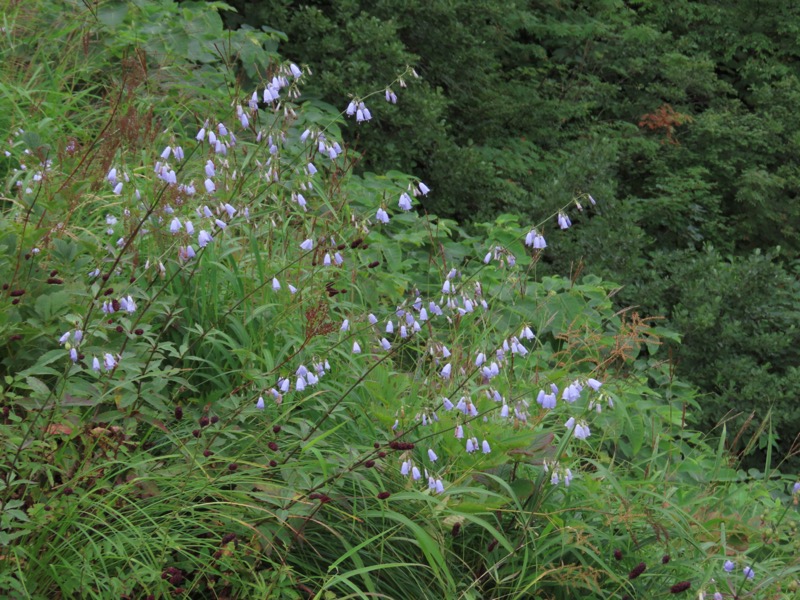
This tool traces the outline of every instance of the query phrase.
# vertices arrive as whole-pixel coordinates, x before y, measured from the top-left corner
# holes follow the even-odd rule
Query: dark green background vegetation
[[[509,211],[534,220],[586,191],[599,199],[601,215],[572,219],[581,226],[566,236],[550,237],[552,262],[539,268],[564,273],[583,270],[623,284],[616,302],[647,315],[662,315],[684,340],[674,351],[678,373],[703,391],[702,425],[708,429],[729,418],[728,430],[740,427],[754,413],[749,432],[770,415],[780,437],[780,455],[789,454],[800,426],[800,352],[798,264],[800,218],[798,152],[800,141],[800,5],[782,0],[727,2],[708,0],[556,2],[480,1],[343,1],[231,0],[238,12],[225,14],[229,27],[269,25],[289,36],[280,51],[315,70],[309,92],[343,108],[351,92],[380,86],[405,64],[413,65],[422,79],[410,83],[396,106],[375,106],[369,128],[350,125],[349,137],[363,154],[363,171],[397,169],[418,174],[437,192],[424,199],[424,210],[470,225]]]

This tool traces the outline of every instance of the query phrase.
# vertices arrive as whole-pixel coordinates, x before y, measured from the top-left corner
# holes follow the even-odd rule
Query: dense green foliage
[[[752,411],[760,423],[770,410],[779,427],[781,452],[800,465],[793,442],[799,430],[795,365],[800,364],[800,328],[795,266],[800,250],[800,162],[798,148],[800,81],[800,7],[781,0],[724,3],[707,0],[557,2],[508,0],[299,2],[288,0],[233,0],[238,12],[225,15],[230,24],[269,25],[288,34],[283,50],[320,71],[309,91],[342,106],[353,89],[380,87],[394,71],[410,63],[423,78],[404,93],[404,103],[379,109],[377,123],[368,129],[351,124],[349,134],[364,155],[363,169],[399,168],[420,174],[436,191],[423,208],[466,224],[492,219],[502,211],[534,219],[587,192],[602,200],[602,213],[582,222],[581,233],[558,239],[551,272],[582,268],[622,283],[618,306],[637,305],[649,314],[663,314],[686,339],[674,352],[679,371],[708,396],[702,419],[709,430],[732,408],[740,426]],[[748,294],[757,283],[747,278],[756,267],[766,288]],[[719,273],[718,279],[698,281],[698,273]],[[763,335],[782,338],[765,347]],[[735,300],[728,296],[736,288],[743,292]]]
[[[0,596],[12,598],[459,598],[654,598],[696,594],[789,599],[798,591],[800,483],[772,458],[770,442],[762,469],[746,471],[727,445],[756,446],[760,437],[723,426],[712,436],[695,429],[703,401],[669,361],[680,335],[637,308],[619,310],[620,284],[568,265],[569,252],[616,229],[630,243],[647,238],[634,224],[610,218],[620,205],[612,198],[591,208],[585,193],[596,184],[565,169],[562,201],[543,200],[523,211],[501,204],[465,223],[403,208],[404,202],[447,210],[445,189],[428,192],[419,173],[434,174],[402,144],[377,157],[384,108],[399,114],[423,100],[427,115],[450,108],[433,80],[389,63],[376,87],[367,78],[351,86],[312,64],[302,71],[280,45],[288,38],[274,28],[223,29],[222,3],[143,0],[90,3],[39,0],[8,4],[0,50],[0,116],[4,130],[0,235],[0,508]],[[712,251],[659,267],[697,284],[650,290],[653,297],[670,297],[696,360],[727,359],[706,345],[716,335],[738,340],[727,356],[766,383],[763,360],[792,374],[791,346],[774,340],[791,325],[795,285],[766,254],[727,264]],[[326,85],[367,102],[374,114],[348,142],[347,100],[325,103]],[[382,20],[352,11],[364,38],[384,35],[387,54],[410,59]],[[444,4],[429,13],[464,37],[480,24],[514,17],[488,5],[482,21],[450,21]],[[487,150],[462,151],[457,140],[439,157],[458,169]],[[767,296],[770,281],[787,293],[766,298],[741,290],[739,264]],[[485,74],[472,47],[460,65],[478,80]],[[409,115],[407,124],[394,123],[398,137],[425,124]],[[378,107],[386,85],[398,94],[398,103]],[[617,244],[613,250],[637,267],[641,258]],[[547,248],[532,247],[533,231],[547,233]],[[570,216],[575,228],[560,232],[554,223]],[[751,320],[751,302],[764,308],[765,318]],[[447,134],[433,125],[415,140]],[[727,318],[742,323],[731,331],[717,326]],[[318,31],[341,34],[321,17]],[[691,272],[720,269],[714,281]],[[441,78],[458,74],[441,61]],[[725,389],[712,367],[703,374]],[[687,311],[704,305],[703,320]],[[522,187],[508,181],[509,198]],[[598,156],[609,149],[596,138]]]

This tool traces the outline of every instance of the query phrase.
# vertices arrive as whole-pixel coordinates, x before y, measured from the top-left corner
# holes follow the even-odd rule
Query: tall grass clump
[[[42,1],[9,4],[3,31],[4,196],[0,238],[2,368],[0,588],[4,596],[26,598],[349,598],[656,598],[685,593],[745,598],[788,597],[796,583],[797,485],[773,468],[766,476],[739,473],[723,450],[690,428],[695,392],[676,378],[658,346],[675,335],[648,317],[611,308],[617,285],[588,276],[537,277],[537,263],[548,253],[546,238],[568,227],[575,211],[603,210],[587,192],[534,225],[501,215],[477,237],[420,209],[425,196],[436,193],[412,175],[395,172],[355,176],[359,153],[339,135],[343,119],[378,128],[384,104],[398,102],[417,74],[408,66],[383,89],[355,93],[343,111],[302,94],[314,66],[293,64],[276,53],[281,34],[271,30],[223,32],[218,14],[226,5],[163,1],[85,4]]]

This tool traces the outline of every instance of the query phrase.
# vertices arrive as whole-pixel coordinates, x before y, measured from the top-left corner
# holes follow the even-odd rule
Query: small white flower
[[[352,348],[352,352],[353,354],[357,354],[361,353],[361,348],[357,341],[354,341]]]
[[[313,241],[310,239],[306,239],[300,244],[300,248],[305,251],[309,251],[312,250],[313,246]]]
[[[277,278],[273,277],[272,282],[272,288],[274,291],[278,291],[281,289],[281,285]]]

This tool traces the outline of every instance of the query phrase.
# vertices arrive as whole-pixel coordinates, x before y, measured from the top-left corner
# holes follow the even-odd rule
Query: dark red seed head
[[[368,264],[368,268],[374,268],[380,265],[380,261],[375,260],[377,261],[372,261],[372,262]]]
[[[274,425],[272,429],[273,433],[276,434],[280,433],[281,429],[282,429],[280,425]]]
[[[120,325],[117,325],[115,329],[118,333],[122,333],[124,332],[124,328]]]
[[[631,580],[638,578],[646,569],[646,564],[643,562],[641,562],[629,572],[628,577]]]
[[[278,463],[276,462],[278,461],[272,460],[269,461],[269,466],[273,468],[276,467],[277,467]]]
[[[21,340],[23,336],[20,334],[15,334],[11,336],[10,335],[9,341],[11,342]]]
[[[135,276],[131,276],[129,279],[130,284],[131,283],[134,283],[136,280]]]
[[[25,260],[31,260],[29,259],[33,256],[32,255],[31,253],[26,253],[24,256]]]
[[[391,496],[390,492],[384,491],[382,492],[380,492],[377,496],[378,499],[383,500],[387,499]]]
[[[58,271],[54,269],[49,273],[50,277],[54,277],[58,275]]]
[[[63,279],[52,277],[51,277],[47,279],[47,283],[50,284],[54,284],[59,285],[64,283]]]
[[[376,442],[373,445],[373,446],[375,449],[379,449],[380,447],[380,443]]]
[[[134,330],[134,333],[137,335],[142,335],[144,332],[142,328],[138,328]]]
[[[381,458],[385,458],[387,453],[382,451],[378,453],[378,457]]]
[[[350,246],[353,250],[354,249],[361,245],[362,241],[363,243],[363,238],[357,238],[351,242]]]
[[[207,458],[214,454],[213,453],[211,450],[207,449],[203,451],[203,456]]]
[[[174,414],[175,418],[179,420],[183,418],[183,410],[181,406],[179,405],[180,406],[176,406],[174,410]]]
[[[238,465],[236,463],[232,463],[228,465],[228,470],[232,472],[236,471],[238,469]]]
[[[12,305],[18,305],[20,303],[20,299],[18,298],[14,298],[12,301]]]
[[[690,588],[691,584],[688,580],[674,584],[670,589],[670,593],[677,594],[687,590]]]
[[[375,461],[373,460],[369,460],[365,462],[364,465],[367,468],[371,468],[375,466]]]
[[[109,279],[110,275],[108,274],[103,274],[101,278],[103,282],[104,281],[107,281]]]
[[[26,292],[26,290],[22,289],[16,289],[18,290],[13,290],[10,292],[10,296],[13,297],[19,297],[23,296]]]
[[[198,429],[196,429],[192,431],[192,435],[196,438],[199,438],[201,435],[201,431]]]
[[[9,289],[9,287],[10,287],[8,283],[3,283],[2,288],[4,291]]]
[[[74,492],[73,488],[69,487],[65,487],[67,488],[64,488],[63,493],[65,496],[69,496],[73,494]]]
[[[201,427],[205,427],[209,425],[209,418],[206,416],[204,416],[199,419],[199,424]]]
[[[222,539],[221,543],[224,545],[229,543],[235,540],[237,536],[236,535],[235,533],[228,533],[223,536]]]
[[[219,417],[215,415],[213,415],[210,419],[210,423],[213,424],[215,424],[219,421]]]
[[[663,558],[661,560],[662,564],[666,564],[670,562],[671,559],[670,555],[666,554],[665,555],[661,557]]]
[[[613,554],[614,558],[618,561],[621,561],[623,557],[621,550],[617,549],[616,548],[613,552]]]
[[[109,288],[104,291],[104,295],[107,296],[108,296],[114,293],[114,292],[113,288]]]
[[[487,548],[488,551],[490,552],[494,550],[498,544],[498,540],[497,539],[493,539],[489,544]]]
[[[276,442],[272,441],[268,443],[268,448],[274,452],[277,452],[278,450],[278,445]]]
[[[457,537],[460,533],[461,525],[460,523],[455,523],[452,528],[451,534],[453,537]]]

